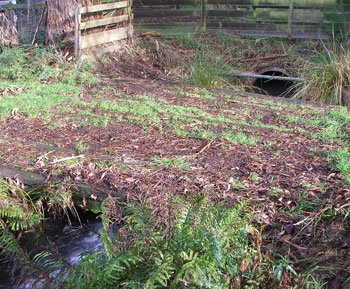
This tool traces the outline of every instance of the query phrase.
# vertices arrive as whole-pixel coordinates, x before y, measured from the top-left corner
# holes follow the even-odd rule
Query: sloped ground
[[[327,282],[327,288],[348,288],[350,273],[350,220],[349,210],[350,192],[343,175],[339,173],[334,162],[330,161],[330,153],[348,146],[350,127],[350,116],[346,109],[287,100],[226,90],[191,87],[162,80],[128,77],[126,73],[123,78],[115,79],[110,75],[104,75],[102,83],[88,87],[78,96],[73,96],[64,103],[41,112],[38,116],[28,117],[20,112],[0,121],[0,163],[2,167],[13,167],[42,174],[52,181],[58,178],[71,179],[101,188],[111,196],[123,194],[130,201],[144,197],[150,199],[159,222],[167,222],[167,203],[176,195],[207,194],[214,200],[228,206],[244,201],[249,203],[262,239],[259,243],[266,258],[283,272],[280,288],[287,288],[297,281],[305,287],[307,283],[300,283],[293,273],[306,277],[312,289],[312,277]]]

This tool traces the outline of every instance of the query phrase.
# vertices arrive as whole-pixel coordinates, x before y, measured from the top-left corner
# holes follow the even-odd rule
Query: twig
[[[44,14],[45,11],[47,6],[47,1],[45,1],[43,6],[41,12],[40,18],[37,26],[36,29],[34,36],[33,35],[32,46],[35,43],[36,37],[38,33],[40,27]]]
[[[74,156],[61,159],[53,161],[53,162],[50,163],[53,164],[69,160],[80,158],[84,158],[86,156],[84,155],[77,155],[79,156]]]
[[[197,154],[198,155],[202,153],[211,146],[213,142],[211,141],[209,142],[208,143],[208,144],[201,149]]]

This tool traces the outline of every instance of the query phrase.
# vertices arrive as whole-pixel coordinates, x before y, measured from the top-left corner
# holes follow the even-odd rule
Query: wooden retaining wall
[[[142,29],[189,29],[206,31],[219,29],[226,30],[239,34],[246,34],[276,36],[303,37],[317,38],[332,34],[333,29],[342,25],[342,7],[338,6],[335,0],[134,0],[135,27]],[[347,15],[347,21],[350,19]],[[346,7],[349,11],[350,7]]]
[[[75,16],[75,54],[78,58],[82,50],[96,46],[124,39],[131,38],[133,33],[131,6],[131,0],[121,1],[83,7],[78,3]]]

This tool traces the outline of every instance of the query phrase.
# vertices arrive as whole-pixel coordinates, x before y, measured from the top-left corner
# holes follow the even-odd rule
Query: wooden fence
[[[82,50],[88,48],[132,37],[133,31],[132,24],[131,1],[118,1],[120,2],[115,2],[83,7],[77,4],[77,7],[75,17],[75,55],[78,57]]]
[[[135,28],[142,29],[188,29],[192,30],[199,29],[203,31],[218,30],[228,31],[239,34],[265,35],[272,36],[306,37],[313,38],[325,37],[331,34],[334,28],[343,25],[349,25],[349,15],[343,18],[344,7],[337,5],[336,0],[134,0]],[[345,7],[345,11],[349,11],[350,7]]]

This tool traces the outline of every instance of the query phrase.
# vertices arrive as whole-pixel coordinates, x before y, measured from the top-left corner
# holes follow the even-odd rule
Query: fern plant
[[[54,186],[46,190],[38,189],[28,192],[24,190],[23,186],[12,181],[7,182],[0,178],[0,254],[7,262],[11,262],[16,265],[15,268],[19,273],[17,277],[17,284],[26,276],[30,276],[34,283],[43,285],[50,284],[47,288],[58,288],[62,286],[61,280],[63,276],[67,276],[71,268],[65,264],[60,258],[49,252],[42,252],[33,256],[26,250],[21,241],[25,231],[35,231],[40,229],[39,225],[44,216],[45,211],[49,210],[57,212],[58,208],[68,214],[68,210],[76,213],[72,206],[71,196],[68,190],[60,191],[54,190]]]
[[[157,227],[152,220],[149,206],[133,205],[127,205],[128,213],[125,226],[130,231],[127,236],[118,235],[116,240],[104,242],[105,250],[109,254],[98,253],[86,255],[84,260],[79,264],[65,281],[66,286],[73,288],[209,288],[232,288],[240,282],[240,266],[243,261],[253,261],[256,252],[248,243],[249,217],[244,212],[244,204],[228,209],[213,205],[206,197],[198,200],[188,201],[180,198],[176,202],[177,211],[172,230],[165,230],[165,227]]]

